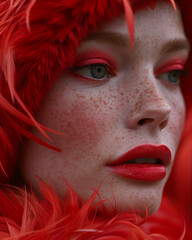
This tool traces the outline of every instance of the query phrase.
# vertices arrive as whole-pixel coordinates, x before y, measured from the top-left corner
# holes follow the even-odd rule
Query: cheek
[[[94,97],[88,97],[84,98],[78,94],[71,99],[70,104],[60,111],[57,117],[58,119],[56,122],[58,123],[59,131],[66,133],[66,137],[68,136],[71,140],[81,142],[81,144],[94,143],[98,141],[102,135],[106,134],[111,113],[107,110],[106,106],[102,106],[98,104]],[[66,99],[63,99],[63,102],[67,102],[64,100],[69,100],[68,96],[66,96]]]
[[[169,126],[168,126],[172,135],[173,136],[171,136],[173,140],[171,141],[175,142],[177,148],[178,146],[182,132],[184,126],[185,114],[186,110],[185,109],[185,103],[181,93],[179,92],[170,100],[171,108],[171,113],[170,117]]]
[[[73,110],[67,109],[67,108],[59,115],[60,119],[58,122],[58,127],[60,123],[60,127],[59,131],[64,132],[65,135],[66,133],[66,139],[70,139],[74,141],[81,141],[82,144],[86,144],[88,142],[97,141],[97,137],[99,137],[100,133],[97,127],[97,124],[102,125],[103,131],[105,127],[98,115],[94,114],[96,113],[89,112],[88,116],[85,111],[84,112],[82,106],[75,106]]]
[[[64,133],[66,141],[78,142],[82,145],[83,144],[94,144],[103,141],[107,138],[119,127],[122,109],[125,101],[123,94],[118,92],[117,89],[113,89],[109,87],[103,90],[93,89],[84,90],[72,89],[65,88],[61,94],[61,90],[57,90],[57,94],[51,94],[46,101],[46,106],[43,105],[40,118],[44,118],[43,123],[47,126]],[[50,96],[61,96],[58,98],[53,98]],[[47,116],[46,118],[43,116]]]

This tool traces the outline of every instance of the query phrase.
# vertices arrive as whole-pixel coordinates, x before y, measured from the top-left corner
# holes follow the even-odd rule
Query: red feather
[[[1,93],[0,98],[0,131],[1,181],[9,181],[16,164],[16,160],[19,150],[20,136],[26,136],[45,146],[50,147],[26,130],[26,125],[35,125],[44,134],[48,129],[37,123],[34,117],[40,108],[42,100],[62,72],[73,64],[76,49],[84,38],[92,31],[97,28],[101,29],[101,24],[121,15],[125,11],[129,31],[132,41],[134,30],[132,10],[149,7],[154,8],[157,0],[132,0],[128,1],[124,0],[92,0],[90,4],[83,0],[8,0],[0,2],[0,89]],[[1,239],[7,236],[14,236],[10,239],[57,239],[77,234],[79,240],[88,238],[95,239],[161,239],[158,233],[168,235],[175,234],[165,227],[169,225],[178,230],[178,237],[182,237],[184,223],[182,217],[171,211],[178,221],[175,226],[174,217],[168,218],[166,213],[171,207],[168,203],[154,217],[149,219],[150,231],[148,236],[139,228],[141,224],[133,213],[123,213],[114,217],[97,219],[96,214],[89,214],[95,209],[91,207],[93,196],[88,203],[79,206],[77,196],[71,191],[71,199],[67,202],[57,197],[52,190],[44,186],[45,201],[38,200],[33,194],[27,194],[25,190],[17,189],[17,194],[9,191],[5,194],[1,191],[0,198],[0,208],[2,216],[0,221]],[[192,182],[191,149],[192,137],[191,111],[192,101],[191,94],[192,90],[191,77],[192,56],[190,55],[186,68],[189,72],[189,76],[184,81],[182,88],[186,102],[188,119],[172,175],[166,189],[166,195],[178,206],[182,209],[182,214],[186,215],[187,239],[192,238],[188,231],[192,222]],[[181,11],[188,39],[192,44],[192,5],[190,0],[178,0],[177,3]],[[174,0],[168,0],[172,5],[176,8]],[[150,226],[150,219],[154,222]]]
[[[128,28],[130,39],[130,47],[132,48],[134,40],[134,16],[133,11],[131,7],[130,2],[127,0],[123,0],[125,10],[125,14]]]
[[[68,194],[65,200],[59,198],[51,188],[41,181],[41,192],[43,199],[38,199],[34,194],[18,188],[7,189],[6,192],[0,191],[0,213],[2,217],[0,217],[0,239],[13,240],[32,240],[36,239],[41,240],[65,240],[70,239],[83,240],[87,239],[94,240],[125,240],[129,239],[134,240],[157,240],[164,239],[175,240],[176,233],[180,236],[184,230],[184,224],[183,220],[172,208],[169,202],[165,207],[165,211],[158,214],[154,218],[152,223],[150,219],[145,221],[135,213],[128,212],[124,212],[109,216],[97,214],[97,204],[94,205],[93,202],[98,192],[94,192],[90,199],[85,203],[82,202],[68,184]],[[169,228],[169,233],[173,234],[170,235],[163,229]],[[178,240],[184,239],[179,237]]]

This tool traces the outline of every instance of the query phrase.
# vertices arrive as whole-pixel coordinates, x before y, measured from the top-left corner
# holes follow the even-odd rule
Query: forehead
[[[182,49],[189,49],[189,44],[186,38],[182,21],[181,14],[178,8],[176,12],[172,5],[163,1],[159,2],[153,10],[149,8],[144,10],[135,11],[134,22],[135,31],[134,36],[134,42],[133,49],[138,49],[138,47],[142,48],[146,46],[151,48],[155,47],[155,50],[162,47],[162,52],[167,51],[176,51]],[[98,30],[88,36],[86,40],[82,44],[86,43],[96,41],[100,43],[108,44],[112,44],[116,46],[123,47],[129,47],[130,43],[129,34],[127,28],[127,23],[124,15],[121,15],[121,17],[115,18],[112,21],[102,25],[101,30]]]
[[[143,34],[149,35],[150,30],[151,28],[151,33],[156,33],[161,34],[169,32],[181,35],[185,34],[184,33],[184,29],[181,16],[181,15],[178,7],[176,11],[175,11],[173,7],[170,3],[163,1],[159,1],[156,5],[154,9],[152,9],[148,7],[141,10],[136,11],[134,14],[135,37],[140,34],[140,32]],[[102,26],[102,31],[116,31],[120,33],[124,33],[124,29],[127,28],[127,25],[124,14],[121,17],[113,19],[112,22],[110,22]]]
[[[154,33],[155,32],[156,32],[162,35],[163,34],[169,32],[167,35],[175,33],[176,34],[183,35],[184,33],[184,29],[180,12],[178,6],[176,11],[171,4],[164,1],[159,1],[161,2],[158,2],[154,10],[149,8],[147,10],[139,11],[135,12],[135,31],[137,35],[140,31],[141,31],[145,32],[147,28],[148,32],[150,32],[151,27]]]

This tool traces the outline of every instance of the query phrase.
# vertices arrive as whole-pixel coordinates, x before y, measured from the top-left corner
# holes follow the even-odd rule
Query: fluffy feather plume
[[[0,208],[0,213],[2,217],[0,219],[0,240],[31,240],[36,239],[41,240],[61,240],[65,239],[88,240],[125,240],[129,239],[134,240],[167,240],[165,239],[173,240],[176,235],[175,232],[179,235],[181,235],[183,231],[183,222],[168,204],[166,209],[173,215],[169,215],[165,212],[155,218],[152,224],[150,218],[148,223],[146,222],[134,212],[124,212],[109,216],[98,214],[97,209],[98,204],[92,204],[98,192],[94,192],[90,199],[85,203],[79,200],[79,199],[75,192],[70,187],[67,183],[68,193],[66,199],[64,200],[58,197],[51,188],[41,181],[41,191],[43,199],[38,199],[34,194],[18,188],[8,189],[4,192],[0,191],[0,199],[1,203]],[[175,228],[171,228],[169,232],[164,235],[164,226],[167,226],[168,223],[171,227],[178,227],[176,232]],[[163,227],[159,227],[160,221],[163,221]],[[181,236],[178,240],[183,240]],[[172,220],[174,216],[174,221]],[[182,227],[179,224],[181,223]]]
[[[2,9],[0,16],[2,16],[0,27],[0,33],[2,37],[0,44],[1,47],[0,62],[5,79],[7,81],[12,101],[13,101],[14,104],[15,97],[19,104],[25,111],[33,122],[34,124],[45,137],[49,140],[51,140],[28,110],[23,102],[15,90],[15,61],[14,56],[15,58],[13,47],[12,35],[15,29],[18,25],[18,20],[21,21],[27,18],[26,17],[25,15],[19,14],[22,8],[26,4],[25,1],[16,1],[14,2],[9,0],[3,3],[2,2],[1,11]],[[31,6],[30,2],[29,1],[29,6]],[[14,23],[12,22],[14,19]]]
[[[92,31],[97,28],[101,28],[101,24],[121,14],[125,11],[127,15],[133,10],[149,7],[154,8],[157,0],[133,0],[129,3],[121,0],[92,0],[90,4],[83,0],[36,0],[7,0],[1,1],[0,8],[0,88],[1,93],[0,98],[0,110],[1,114],[0,123],[0,149],[2,176],[5,171],[9,177],[12,174],[18,150],[18,146],[21,136],[27,136],[49,148],[49,145],[34,137],[26,130],[26,126],[38,124],[40,129],[47,132],[47,129],[35,122],[30,116],[35,116],[39,109],[43,98],[63,71],[72,65],[76,49],[82,40]],[[173,193],[174,198],[174,202],[179,201],[186,214],[192,219],[192,215],[191,204],[192,200],[191,189],[192,182],[191,163],[191,135],[185,134],[181,146],[173,174],[171,178],[173,182],[166,189],[167,194]],[[181,10],[185,25],[186,33],[190,42],[192,42],[192,8],[191,1],[187,0],[177,0]],[[191,108],[192,104],[191,95],[192,88],[190,73],[182,87],[187,106],[187,113]],[[18,229],[19,223],[15,219],[12,223],[9,218],[8,226],[6,221],[3,223],[7,233],[14,235]],[[14,194],[16,207],[4,195],[4,197],[10,204],[12,210],[17,207],[23,212],[22,207],[18,203],[24,201]],[[187,68],[191,73],[192,58],[191,55],[187,64]],[[133,27],[128,15],[128,21],[129,31],[133,33]],[[187,125],[191,132],[191,114],[188,114],[189,118]],[[174,5],[174,0],[166,0]],[[106,235],[104,239],[111,238]],[[33,200],[38,205],[39,201]],[[18,96],[14,104],[15,96]],[[30,199],[29,194],[26,199]],[[91,234],[91,229],[87,234]],[[22,191],[19,196],[24,194]],[[43,209],[42,206],[37,209]],[[187,186],[184,190],[183,186]],[[30,211],[34,210],[34,206]]]

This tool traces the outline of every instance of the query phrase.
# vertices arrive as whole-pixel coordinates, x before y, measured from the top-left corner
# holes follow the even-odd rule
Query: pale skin
[[[98,193],[103,200],[108,199],[106,206],[110,207],[114,202],[114,194],[118,210],[127,210],[131,208],[144,210],[146,206],[150,214],[154,213],[159,207],[164,186],[170,173],[182,131],[185,115],[185,106],[179,83],[179,76],[174,83],[168,78],[168,72],[175,69],[157,72],[167,63],[172,62],[176,59],[182,59],[183,65],[187,58],[189,50],[179,11],[174,11],[171,4],[160,2],[154,10],[135,12],[135,38],[133,49],[130,50],[127,25],[124,17],[118,18],[102,26],[102,30],[88,37],[77,50],[77,60],[84,66],[67,71],[57,81],[44,100],[37,116],[38,121],[48,127],[66,134],[64,135],[51,135],[54,145],[60,148],[62,152],[56,152],[43,147],[32,141],[26,141],[22,155],[21,172],[27,184],[32,184],[33,188],[38,192],[39,181],[38,176],[44,180],[47,184],[51,185],[60,196],[64,196],[66,185],[63,177],[67,180],[73,189],[86,201],[92,194],[94,189],[96,189],[103,183]],[[164,144],[171,150],[172,156],[171,163],[167,167],[167,175],[163,180],[150,182],[133,180],[116,175],[108,170],[106,165],[132,148],[146,143],[155,144]],[[109,68],[107,74],[101,79],[94,79],[90,72],[90,68],[85,66],[87,53],[92,56],[94,64],[103,60],[103,54],[108,56],[104,63],[112,66],[115,61],[115,73]],[[124,40],[117,44],[120,35],[124,35]],[[40,136],[37,130],[32,130],[36,135]],[[75,67],[80,63],[76,60]]]

